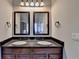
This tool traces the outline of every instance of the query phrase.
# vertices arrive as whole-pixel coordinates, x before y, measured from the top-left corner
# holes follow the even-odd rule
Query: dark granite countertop
[[[64,46],[64,42],[61,41],[51,37],[40,37],[42,38],[38,37],[31,37],[27,38],[29,37],[24,38],[20,37],[13,37],[11,38],[10,38],[5,41],[1,42],[1,46],[4,47],[63,47]],[[27,43],[20,45],[15,45],[12,43],[17,42],[19,41],[23,41]],[[43,43],[44,44],[38,44],[38,42],[42,42],[40,41],[51,43],[49,44],[48,45]]]

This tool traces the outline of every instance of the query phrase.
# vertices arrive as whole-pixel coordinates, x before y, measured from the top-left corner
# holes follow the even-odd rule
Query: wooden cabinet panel
[[[4,54],[3,57],[3,59],[15,59],[15,56],[13,55],[8,54]]]
[[[4,48],[3,51],[4,54],[30,54],[30,49],[26,48]]]
[[[61,55],[59,54],[49,54],[49,55],[48,59],[61,59]]]
[[[54,53],[61,53],[61,48],[37,48],[33,50],[35,54],[36,53],[47,53],[45,54]]]
[[[33,59],[47,59],[47,58],[46,54],[34,54],[33,57]]]
[[[27,54],[28,55],[24,54],[18,54],[17,56],[16,54],[16,59],[31,59],[31,55]]]
[[[9,48],[3,48],[3,54],[12,54],[13,53],[13,49]]]
[[[3,59],[61,59],[61,48],[3,48]]]
[[[7,54],[3,55],[3,59],[31,59],[31,55],[27,54],[28,55],[24,54],[18,54],[14,55]]]

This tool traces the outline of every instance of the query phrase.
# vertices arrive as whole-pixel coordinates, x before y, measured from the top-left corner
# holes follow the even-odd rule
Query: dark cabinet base
[[[2,53],[2,59],[62,59],[61,55],[62,57],[62,48],[61,47],[57,48],[14,48],[8,47],[4,47]]]

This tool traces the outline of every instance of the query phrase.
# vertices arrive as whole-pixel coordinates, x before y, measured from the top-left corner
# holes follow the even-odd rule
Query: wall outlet
[[[79,33],[72,33],[72,39],[75,40],[79,40]]]

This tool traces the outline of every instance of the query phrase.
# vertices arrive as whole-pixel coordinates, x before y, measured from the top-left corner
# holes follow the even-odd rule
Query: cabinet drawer
[[[61,53],[61,48],[35,48],[37,49],[33,49],[34,53],[48,53],[46,54],[53,53]]]
[[[45,54],[33,54],[33,59],[46,59],[47,57],[47,55]]]
[[[30,53],[30,49],[28,48],[3,48],[3,53],[6,54],[29,54]]]
[[[49,54],[48,57],[48,59],[61,59],[61,54]]]
[[[17,54],[16,57],[16,59],[31,59],[31,55],[29,54]]]
[[[15,55],[6,54],[8,55],[4,54],[3,57],[3,59],[16,59]]]

